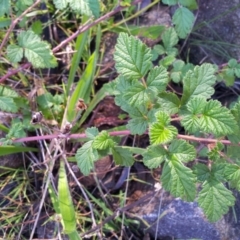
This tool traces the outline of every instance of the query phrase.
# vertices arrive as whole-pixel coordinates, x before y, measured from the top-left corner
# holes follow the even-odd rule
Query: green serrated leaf
[[[6,138],[11,139],[26,137],[26,131],[25,133],[24,128],[22,122],[20,122],[16,121],[15,123],[13,122],[11,127],[7,135],[6,134]]]
[[[169,126],[170,121],[170,117],[164,112],[163,112],[160,111],[155,114],[156,118],[156,122],[151,125],[149,130],[150,140],[151,144],[161,144],[166,143],[174,139],[176,136],[178,132],[176,128],[170,125]]]
[[[99,1],[97,0],[69,0],[70,7],[76,12],[80,13],[81,14],[88,15],[86,16],[98,18],[100,14],[100,8]]]
[[[127,127],[131,132],[132,135],[137,134],[141,135],[142,134],[147,130],[148,125],[148,121],[147,115],[148,113],[146,107],[142,106],[138,107],[130,108],[127,107],[126,109],[132,119],[130,119],[127,125]]]
[[[186,38],[186,37],[191,31],[194,21],[194,14],[188,9],[184,7],[179,7],[175,12],[172,19],[174,24],[175,24],[175,28],[177,32],[179,37],[182,38]]]
[[[134,161],[134,159],[130,150],[119,146],[116,146],[112,148],[112,152],[113,158],[116,164],[119,165],[128,167],[133,165]]]
[[[233,116],[227,108],[221,106],[221,103],[216,100],[210,100],[205,106],[203,110],[202,115],[200,119],[200,128],[204,131],[208,133],[212,133],[218,135],[225,135],[234,133],[238,128],[237,128],[237,124]]]
[[[197,177],[198,181],[203,182],[207,180],[211,175],[209,168],[204,164],[199,163],[195,165],[194,166],[193,171],[194,173]]]
[[[171,194],[176,197],[180,197],[184,200],[189,201],[194,201],[196,193],[196,188],[195,184],[196,180],[194,175],[190,169],[184,166],[182,162],[178,160],[173,158],[174,159],[168,160],[166,161],[164,165],[162,174],[161,179],[163,186],[165,190],[170,191]]]
[[[195,132],[199,130],[203,131],[207,133],[212,133],[218,135],[226,135],[232,133],[238,129],[236,122],[233,116],[227,108],[221,106],[221,103],[216,100],[211,100],[207,102],[204,98],[200,97],[194,97],[187,103],[187,108],[190,113],[185,113],[182,122],[182,124],[188,132]]]
[[[167,28],[167,30],[163,33],[162,38],[163,44],[166,51],[167,55],[170,55],[172,51],[171,49],[178,43],[178,37],[176,32],[174,28],[170,27],[171,28]]]
[[[147,90],[143,85],[143,84],[136,80],[133,80],[131,84],[131,87],[124,93],[123,94],[124,100],[130,104],[131,106],[135,106],[135,107],[140,105],[145,104],[150,100],[149,97],[148,91]]]
[[[72,10],[76,12],[87,16],[92,17],[98,18],[100,13],[100,8],[99,1],[95,0],[54,0],[55,7],[61,10],[67,7],[68,2]]]
[[[168,84],[168,74],[167,69],[162,66],[158,66],[160,67],[155,67],[152,69],[150,71],[147,78],[147,81],[146,81],[148,89],[150,90],[156,95],[161,92],[166,90],[167,82]]]
[[[152,66],[151,59],[152,58],[151,51],[148,47],[139,40],[131,36],[129,36],[125,33],[120,33],[119,37],[118,38],[117,43],[115,48],[116,50],[114,54],[114,59],[116,63],[115,67],[116,67],[117,71],[125,77],[132,79],[139,79],[145,76]]]
[[[98,160],[98,155],[97,150],[92,147],[92,145],[93,141],[88,141],[79,149],[78,150],[75,156],[78,166],[83,174],[85,175],[89,175],[90,171],[93,169],[95,160]]]
[[[55,67],[57,66],[57,62],[51,51],[49,44],[46,42],[41,40],[39,36],[29,29],[28,31],[22,31],[18,36],[18,40],[19,46],[18,51],[20,51],[18,54],[16,52],[17,50],[17,46],[15,45],[9,45],[7,49],[7,54],[9,59],[17,61],[16,60],[20,61],[20,56],[24,55],[32,64],[34,67],[39,68],[48,68]],[[15,54],[17,54],[17,59],[15,55],[14,59],[14,55]],[[22,53],[23,50],[23,55]]]
[[[173,64],[173,69],[171,73],[171,79],[176,83],[180,82],[182,79],[183,74],[182,71],[183,67],[184,69],[185,63],[181,60],[176,60]]]
[[[165,160],[167,156],[167,151],[161,146],[150,146],[147,150],[147,151],[143,153],[143,161],[144,165],[151,169],[159,167],[162,162],[165,161]]]
[[[225,168],[224,175],[226,178],[230,183],[231,187],[232,187],[238,190],[239,192],[240,190],[240,166],[236,164],[228,164]]]
[[[215,69],[212,64],[205,63],[200,66],[196,66],[192,72],[191,70],[187,72],[183,79],[183,88],[182,105],[186,104],[189,99],[195,96],[200,96],[206,98],[210,98],[210,97],[214,92],[213,86],[216,80],[216,78],[214,74],[215,73]]]
[[[184,126],[185,130],[189,131],[190,133],[194,133],[199,131],[200,129],[200,120],[201,114],[203,111],[203,110],[207,103],[203,97],[192,97],[194,98],[190,99],[186,106],[188,111],[186,112],[181,112],[183,113],[183,117],[181,123]]]
[[[1,5],[0,10],[0,17],[3,16],[5,15],[3,14],[9,14],[10,6],[10,1],[8,0],[0,0],[0,7]]]
[[[85,132],[86,136],[90,139],[93,140],[99,133],[98,129],[95,127],[90,127],[92,128],[87,128]]]
[[[23,49],[20,47],[16,45],[9,45],[7,48],[7,54],[8,58],[12,63],[16,63],[20,62],[23,57]]]
[[[0,96],[0,109],[3,111],[9,112],[16,113],[18,109],[17,106],[13,100],[13,98],[2,96]]]
[[[14,90],[10,88],[4,86],[0,86],[0,96],[2,96],[14,98],[18,98],[19,96],[19,94]]]
[[[178,113],[179,109],[181,105],[181,102],[177,95],[173,93],[169,92],[164,92],[159,94],[159,98],[158,101],[161,107],[161,108],[164,112],[168,112],[169,114],[173,114]]]
[[[203,210],[209,221],[214,222],[219,220],[222,216],[224,214],[228,212],[229,207],[234,205],[235,199],[231,191],[230,191],[220,182],[219,182],[213,178],[208,179],[210,180],[204,182],[202,189],[199,193],[198,201],[199,205]]]
[[[107,131],[103,131],[98,135],[97,135],[93,141],[93,145],[92,143],[93,148],[100,150],[103,150],[114,146],[114,142],[110,137]]]
[[[194,146],[191,145],[184,140],[173,140],[170,145],[168,151],[169,149],[169,152],[172,157],[177,159],[181,161],[186,163],[195,159],[196,155],[196,152]]]

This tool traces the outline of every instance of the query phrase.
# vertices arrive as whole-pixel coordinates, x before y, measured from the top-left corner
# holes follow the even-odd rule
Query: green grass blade
[[[67,85],[66,90],[66,96],[70,95],[69,94],[69,91],[71,87],[74,80],[75,75],[78,67],[79,65],[80,60],[82,56],[82,53],[86,44],[89,32],[90,31],[86,31],[78,36],[76,43],[75,48],[77,51],[78,52],[75,52],[72,59],[70,71]]]
[[[76,116],[76,112],[75,107],[76,109],[76,104],[79,98],[84,99],[86,103],[88,99],[89,101],[90,95],[90,93],[92,85],[94,79],[94,75],[96,68],[97,59],[98,55],[96,51],[90,56],[87,67],[84,72],[82,77],[79,81],[72,95],[68,104],[67,111],[67,119],[69,122],[73,121]]]
[[[0,146],[0,156],[2,156],[15,153],[27,152],[32,151],[37,152],[38,150],[39,149],[29,147],[17,146]]]
[[[72,240],[81,240],[81,238],[78,233],[79,232],[75,231],[69,234],[68,235],[69,239]]]
[[[65,233],[68,234],[73,232],[76,231],[76,223],[75,212],[73,204],[71,195],[69,189],[67,177],[63,160],[60,161],[59,178],[58,186],[59,200],[59,208],[61,213],[64,226]]]
[[[81,126],[84,121],[86,120],[89,115],[100,101],[106,96],[109,94],[107,93],[105,88],[104,87],[100,89],[96,94],[88,106],[88,107],[81,118],[79,122],[79,126]]]

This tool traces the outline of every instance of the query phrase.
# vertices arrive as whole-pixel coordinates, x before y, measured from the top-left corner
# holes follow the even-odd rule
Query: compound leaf
[[[94,140],[92,145],[93,147],[94,148],[99,150],[103,150],[114,146],[114,142],[110,137],[107,131],[103,131],[97,136],[96,136]]]
[[[13,58],[13,54],[16,54],[17,47],[14,44],[13,46],[9,45],[7,49],[8,58],[11,60],[21,60],[20,57],[23,54],[34,67],[39,68],[48,68],[55,67],[57,66],[57,62],[51,51],[49,44],[46,42],[41,40],[39,36],[29,29],[28,31],[22,31],[18,36],[19,49],[20,51],[18,55],[17,53],[17,57]]]
[[[112,150],[113,158],[116,164],[119,165],[128,167],[133,165],[134,161],[134,159],[131,152],[128,148],[120,147],[121,146],[116,146],[112,148]]]
[[[148,124],[148,112],[145,106],[140,106],[139,107],[129,108],[126,109],[132,119],[130,119],[127,125],[127,127],[131,132],[131,134],[142,134],[147,130]],[[150,117],[151,119],[151,116]]]
[[[153,93],[156,95],[161,92],[166,90],[166,88],[168,81],[168,74],[166,68],[162,67],[164,66],[158,66],[160,67],[156,67],[150,70],[147,80],[147,88]]]
[[[240,166],[235,164],[228,164],[225,168],[225,170],[224,174],[227,180],[230,182],[231,186],[235,188],[239,191],[240,191]]]
[[[195,148],[184,140],[173,140],[170,145],[168,151],[169,149],[169,152],[172,157],[177,159],[181,161],[186,163],[187,162],[194,160],[196,156],[196,153]]]
[[[61,10],[67,7],[68,2],[72,10],[78,13],[83,14],[90,17],[95,16],[93,17],[98,18],[100,13],[100,9],[99,2],[98,0],[54,0],[54,3],[56,8]]]
[[[147,150],[143,155],[143,161],[144,165],[151,169],[159,167],[162,162],[166,159],[167,155],[167,151],[161,146],[150,146]]]
[[[221,106],[220,102],[216,100],[210,100],[205,106],[203,110],[202,115],[200,119],[200,126],[202,130],[208,133],[212,133],[218,135],[225,135],[233,133],[237,128],[238,130],[237,125],[235,120],[233,116],[227,108]]]
[[[161,108],[164,112],[168,112],[170,114],[174,114],[178,112],[181,104],[180,100],[176,94],[169,92],[164,92],[159,94],[158,102],[160,103]]]
[[[186,38],[186,37],[190,32],[194,22],[194,15],[191,11],[184,7],[179,7],[175,12],[172,19],[174,24],[175,24],[175,28],[177,32],[179,37],[182,38]]]
[[[134,38],[133,36],[129,36],[125,33],[120,33],[117,42],[115,49],[114,58],[116,62],[115,66],[118,72],[119,73],[123,75],[125,77],[133,79],[139,79],[143,77],[149,71],[152,66],[151,59],[152,59],[151,50],[143,43],[138,39]]]
[[[92,128],[87,128],[85,132],[87,137],[92,140],[96,137],[99,133],[98,129],[95,127],[90,127]]]
[[[98,18],[100,13],[100,8],[99,1],[97,0],[68,0],[71,8],[76,12],[82,14],[89,16],[89,17],[94,16],[96,18]]]
[[[235,199],[231,192],[220,182],[213,178],[209,178],[208,181],[205,181],[202,187],[202,189],[199,193],[198,201],[199,205],[203,210],[209,220],[209,221],[214,222],[218,220],[222,217],[223,214],[227,213],[229,206],[230,206],[234,205]]]
[[[92,170],[94,166],[94,162],[98,159],[98,155],[97,150],[92,147],[92,145],[93,141],[88,141],[80,148],[78,150],[75,156],[78,166],[83,174],[85,175],[89,175],[90,171]]]
[[[17,106],[11,97],[0,96],[0,109],[3,111],[16,113],[18,109]]]
[[[131,106],[135,106],[135,107],[146,103],[150,100],[149,97],[147,90],[139,81],[135,80],[133,80],[131,84],[131,87],[123,94],[124,100],[130,104]]]
[[[177,159],[173,158],[171,159],[166,161],[164,165],[162,174],[161,179],[163,186],[165,190],[170,191],[171,194],[176,197],[180,197],[184,200],[188,201],[192,201],[195,199],[196,191],[195,182],[196,180],[194,175],[190,169],[184,166],[182,162]]]
[[[187,103],[189,99],[195,96],[200,96],[206,98],[210,98],[210,97],[214,92],[212,85],[215,83],[216,79],[215,74],[214,76],[215,70],[213,66],[213,65],[206,63],[200,66],[196,66],[193,71],[191,70],[187,72],[183,79],[183,94],[182,99],[181,101],[183,105]]]
[[[155,114],[156,118],[156,122],[155,122],[151,125],[149,130],[150,140],[151,144],[159,144],[166,143],[172,140],[177,134],[177,129],[169,124],[170,120],[169,115],[164,112],[163,112],[160,111]]]

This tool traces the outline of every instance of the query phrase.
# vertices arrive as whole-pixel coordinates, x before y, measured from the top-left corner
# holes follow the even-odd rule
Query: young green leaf
[[[2,96],[0,96],[0,109],[3,111],[9,112],[13,112],[13,113],[17,112],[18,109],[17,106],[13,100],[13,98]]]
[[[165,50],[167,54],[167,55],[171,55],[176,56],[178,51],[174,46],[178,43],[178,39],[179,40],[176,32],[174,28],[170,27],[171,28],[167,28],[167,30],[163,33],[162,38],[163,43]]]
[[[231,191],[230,191],[220,182],[213,178],[211,178],[204,182],[202,189],[199,193],[198,201],[199,205],[204,211],[204,212],[209,220],[209,221],[214,222],[218,220],[222,217],[223,214],[227,213],[229,207],[234,205],[235,199]]]
[[[176,197],[180,197],[184,200],[189,201],[193,201],[195,198],[196,192],[196,188],[195,184],[196,180],[194,175],[190,169],[184,166],[182,162],[177,159],[173,158],[172,159],[166,160],[164,165],[162,174],[161,179],[163,186],[165,190],[170,191],[170,193]]]
[[[68,2],[72,10],[78,13],[86,15],[90,17],[95,16],[93,17],[98,18],[100,13],[100,9],[99,2],[96,0],[55,0],[53,1],[56,7],[57,8],[61,10],[67,7]]]
[[[87,137],[92,140],[96,137],[99,133],[98,129],[95,127],[90,127],[92,128],[87,128],[85,132]]]
[[[227,180],[230,182],[231,186],[232,187],[233,187],[239,191],[240,191],[240,166],[236,164],[228,164],[225,168],[224,174]]]
[[[181,105],[181,104],[180,100],[176,94],[169,92],[164,92],[159,94],[158,103],[160,104],[161,108],[164,112],[168,112],[169,114],[173,114],[178,113],[179,109]]]
[[[149,130],[150,140],[151,144],[159,144],[166,143],[172,140],[176,137],[177,133],[178,132],[176,128],[170,125],[169,126],[170,121],[170,117],[164,112],[163,112],[160,111],[155,114],[156,118],[156,122],[151,125]]]
[[[150,146],[147,150],[143,155],[143,161],[144,165],[151,169],[159,167],[162,162],[165,161],[165,160],[167,156],[167,151],[161,146]]]
[[[215,70],[213,66],[213,65],[206,63],[200,66],[196,66],[193,71],[191,70],[187,72],[183,79],[183,94],[181,102],[183,106],[184,105],[189,101],[189,99],[195,96],[200,96],[206,98],[210,98],[210,96],[214,93],[213,84],[215,83],[216,79],[215,74],[214,76]]]
[[[125,33],[120,33],[117,42],[115,49],[116,50],[114,54],[114,59],[116,62],[115,68],[116,66],[117,71],[125,77],[131,79],[139,79],[145,76],[152,66],[151,59],[152,58],[151,51],[148,47],[139,40],[131,36],[129,36]]]
[[[194,15],[191,11],[184,7],[179,7],[175,12],[172,19],[179,37],[182,38],[186,38],[186,37],[190,32],[192,28],[194,21]]]
[[[92,143],[93,148],[100,150],[103,150],[114,146],[115,143],[114,142],[110,137],[107,131],[102,131],[98,136],[97,135],[93,141],[93,145]]]
[[[18,46],[14,45],[9,45],[7,49],[7,54],[9,59],[13,62],[19,62],[23,56],[24,55],[33,66],[37,68],[46,68],[55,67],[57,66],[57,62],[51,51],[49,44],[46,42],[41,40],[41,38],[31,30],[27,30],[29,31],[22,31],[18,36]]]
[[[128,167],[133,165],[134,161],[132,154],[129,149],[120,147],[121,146],[116,146],[112,148],[112,150],[113,158],[116,164],[119,165]]]
[[[95,160],[98,160],[98,155],[97,150],[92,147],[92,145],[93,141],[88,141],[80,148],[78,150],[75,156],[78,166],[83,174],[85,175],[89,175],[90,171],[93,169]]]
[[[195,159],[196,157],[196,152],[194,146],[191,145],[184,140],[173,140],[170,145],[168,150],[170,154],[170,156],[179,160],[186,163]]]

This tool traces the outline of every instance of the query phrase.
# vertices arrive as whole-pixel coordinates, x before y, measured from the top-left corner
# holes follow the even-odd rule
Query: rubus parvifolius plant
[[[214,85],[222,72],[214,65],[205,63],[200,66],[187,66],[182,60],[177,72],[176,66],[180,62],[176,59],[171,68],[167,68],[162,65],[153,67],[151,50],[138,39],[125,33],[120,33],[115,50],[114,58],[119,76],[110,84],[111,92],[114,92],[116,104],[123,110],[128,113],[130,119],[126,127],[134,135],[140,135],[148,133],[150,142],[147,149],[130,148],[117,146],[112,137],[105,131],[100,132],[95,128],[87,129],[86,133],[89,140],[77,151],[76,158],[83,173],[88,174],[93,167],[93,162],[98,159],[98,152],[111,151],[116,164],[130,166],[134,163],[133,153],[141,153],[144,163],[150,170],[162,166],[162,171],[160,180],[164,189],[168,191],[174,196],[187,201],[196,200],[210,221],[216,221],[222,217],[235,202],[234,194],[224,185],[228,182],[232,189],[240,190],[240,161],[234,154],[239,147],[240,135],[240,104],[239,100],[230,110],[223,106],[219,101],[210,99],[214,92]],[[167,85],[177,73],[182,86],[182,94],[167,91]],[[169,28],[164,34],[169,36],[172,40],[177,36],[173,28]],[[180,126],[185,135],[179,134],[180,129],[176,123]],[[196,190],[200,185],[200,192]],[[201,162],[196,159],[202,158]]]

